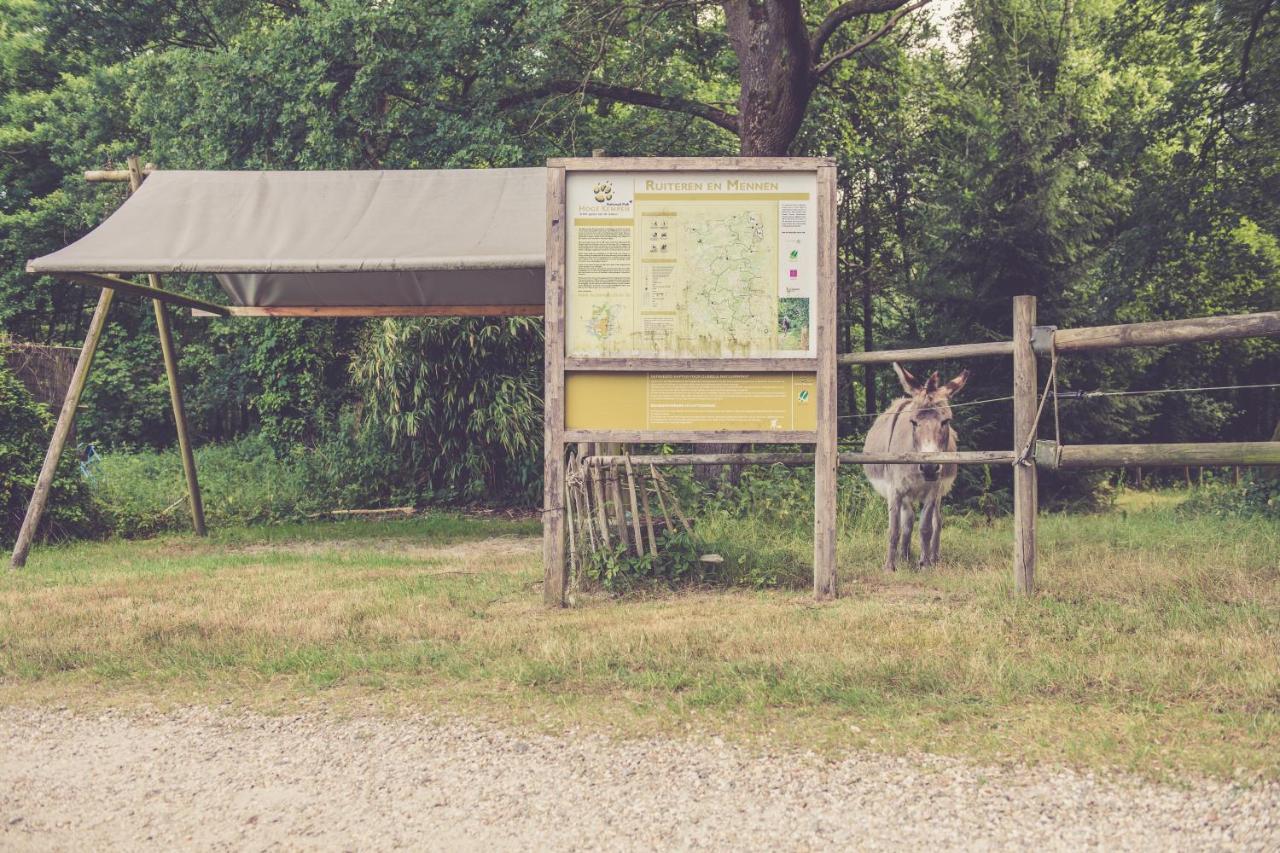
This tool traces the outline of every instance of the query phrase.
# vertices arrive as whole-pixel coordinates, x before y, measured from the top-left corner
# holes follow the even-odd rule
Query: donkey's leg
[[[883,569],[887,572],[894,572],[896,568],[896,562],[900,529],[899,524],[899,515],[902,499],[897,492],[892,492],[888,500],[888,544],[886,560]]]
[[[900,503],[901,556],[909,565],[912,558],[911,551],[911,543],[915,519],[915,513],[914,502],[910,499],[905,499]]]
[[[940,538],[943,525],[943,515],[941,511],[941,496],[936,496],[932,504],[933,512],[933,520],[931,546],[931,562],[936,563],[940,558]]]
[[[938,507],[937,502],[929,498],[920,512],[920,569],[928,569],[938,557],[937,552],[933,550],[934,536],[934,527],[938,522]]]

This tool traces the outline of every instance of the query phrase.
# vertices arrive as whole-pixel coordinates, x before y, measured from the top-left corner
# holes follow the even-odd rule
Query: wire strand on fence
[[[1099,397],[1157,395],[1175,393],[1193,393],[1235,390],[1266,389],[1280,388],[1280,383],[1260,383],[1252,384],[1176,388],[1139,390],[1097,390],[1089,391],[1081,390],[1058,392],[1057,397],[1064,399],[1087,399]]]
[[[1054,391],[1052,395],[1056,406],[1058,400],[1090,399],[1102,397],[1158,395],[1176,393],[1191,393],[1236,390],[1267,389],[1280,388],[1280,383],[1249,384],[1142,390],[1132,391],[1094,390],[1090,391],[1080,390]],[[1011,401],[1013,397],[1009,395],[998,397],[950,404],[951,410],[981,405]],[[860,419],[877,417],[884,412],[841,414],[838,419]]]
[[[950,409],[955,409],[1000,402],[1006,402],[1013,399],[1012,395],[1001,397],[949,404]],[[884,412],[874,412],[870,413],[858,413],[842,415],[838,416],[838,419],[857,419],[877,417]]]

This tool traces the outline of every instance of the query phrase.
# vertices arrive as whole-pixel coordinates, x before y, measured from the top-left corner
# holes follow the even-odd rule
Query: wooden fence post
[[[101,293],[64,399],[49,447],[12,553],[11,568],[16,569],[24,566],[45,507],[62,453],[72,429],[77,409],[97,347],[106,323],[108,313],[115,292],[105,288]]]
[[[565,499],[564,420],[565,298],[565,168],[547,167],[547,178],[545,331],[544,488],[543,513],[544,604],[558,608],[566,604],[567,574],[565,555],[564,505]]]
[[[189,508],[192,517],[194,532],[201,537],[207,535],[203,506],[179,379],[174,343],[165,305],[156,299],[152,301],[170,395],[180,453],[188,492]],[[131,156],[127,158],[130,194],[139,189],[145,176],[136,156]],[[162,289],[159,275],[148,274],[149,285],[156,290]]]
[[[1035,429],[1037,406],[1037,365],[1032,343],[1033,330],[1036,320],[1036,300],[1034,296],[1016,296],[1013,301],[1013,406],[1014,413],[1013,443],[1015,454],[1022,454]],[[1037,473],[1033,457],[1014,464],[1013,489],[1014,517],[1014,582],[1018,593],[1029,595],[1034,592],[1036,560],[1036,518],[1038,509]]]
[[[837,346],[837,275],[836,271],[837,237],[833,216],[836,209],[836,170],[834,164],[818,168],[816,218],[818,246],[816,317],[816,348],[818,356],[816,383],[817,413],[815,455],[814,577],[814,598],[819,601],[834,599],[838,594],[837,575],[838,425],[837,393],[838,377],[836,360]]]

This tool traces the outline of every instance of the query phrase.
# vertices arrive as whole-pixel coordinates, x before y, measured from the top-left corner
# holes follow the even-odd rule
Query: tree
[[[542,83],[504,99],[506,107],[553,94],[580,95],[688,115],[710,123],[737,136],[742,156],[782,156],[788,153],[804,119],[816,86],[840,64],[860,53],[892,31],[903,17],[927,4],[930,0],[851,0],[828,7],[811,23],[801,0],[726,0],[717,6],[697,0],[659,4],[652,9],[589,0],[578,5],[568,19],[567,43],[561,45],[563,57],[587,57],[575,65],[551,67]],[[714,69],[725,76],[718,84],[703,89],[728,90],[728,78],[737,77],[736,113],[725,102],[705,100],[696,81],[654,77],[653,64],[670,56],[645,48],[649,35],[661,31],[677,34],[661,39],[657,47],[672,47],[670,40],[693,48],[692,57],[705,69]],[[847,35],[854,22],[861,22],[863,29],[852,42]],[[610,82],[628,76],[639,79],[633,86]],[[580,49],[584,41],[597,48],[589,53]],[[872,17],[892,12],[884,22]],[[733,62],[723,54],[731,51]]]

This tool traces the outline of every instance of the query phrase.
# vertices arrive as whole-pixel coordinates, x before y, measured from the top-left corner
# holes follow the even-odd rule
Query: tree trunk
[[[740,83],[739,116],[740,153],[744,156],[785,156],[803,120],[812,91],[811,46],[800,0],[727,0],[723,3],[728,37],[739,62]]]
[[[800,126],[812,92],[810,39],[799,0],[727,0],[723,3],[729,40],[738,59],[741,90],[739,101],[739,127],[741,156],[785,156]],[[713,484],[720,480],[720,466],[698,466],[695,473],[704,483]],[[703,445],[699,449],[711,453],[741,453],[745,445],[715,443]],[[730,466],[726,482],[737,483],[738,467]]]

